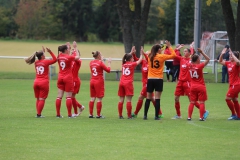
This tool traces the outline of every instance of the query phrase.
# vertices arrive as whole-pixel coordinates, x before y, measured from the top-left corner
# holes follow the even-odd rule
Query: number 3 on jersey
[[[159,68],[160,66],[159,62],[160,61],[156,60],[155,61],[154,60],[152,64],[151,62],[151,68]]]
[[[197,71],[193,71],[191,70],[189,71],[190,73],[191,78],[195,78],[198,79],[199,75],[198,76]]]
[[[130,72],[129,68],[127,68],[123,67],[123,75],[128,75],[126,76],[130,75],[131,72]]]
[[[93,76],[97,76],[98,74],[96,68],[94,68],[96,67],[92,68],[93,73],[92,74]]]

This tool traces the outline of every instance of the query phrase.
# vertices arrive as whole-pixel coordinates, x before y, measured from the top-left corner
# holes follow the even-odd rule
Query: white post
[[[176,14],[175,29],[175,44],[176,46],[179,42],[179,2],[180,4],[179,0],[176,0]]]
[[[201,28],[201,0],[195,0],[195,8],[194,23],[194,46],[195,50],[198,48],[200,48],[200,44]]]

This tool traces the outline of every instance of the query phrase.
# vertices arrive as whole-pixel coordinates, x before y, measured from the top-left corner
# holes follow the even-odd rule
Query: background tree
[[[232,0],[234,1],[226,0],[221,0],[222,11],[224,19],[226,25],[226,29],[228,34],[229,40],[230,45],[232,50],[236,50],[240,51],[240,14],[240,0]],[[234,10],[232,6],[236,7],[237,9],[236,17],[234,17]],[[208,5],[212,5],[213,0],[208,0],[206,1]],[[215,2],[219,2],[219,0],[215,0]]]
[[[151,0],[144,0],[144,4],[142,8],[142,4],[141,0],[117,0],[118,15],[119,15],[121,29],[123,36],[123,41],[125,49],[125,52],[128,53],[131,51],[132,45],[136,46],[137,54],[138,56],[140,52],[140,48],[144,43],[145,35],[146,33],[148,16],[151,2]]]

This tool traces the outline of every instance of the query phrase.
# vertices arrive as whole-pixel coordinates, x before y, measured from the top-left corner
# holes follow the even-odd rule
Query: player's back
[[[105,66],[101,60],[92,60],[90,63],[91,77],[91,79],[97,79],[95,80],[102,79],[103,79],[103,73],[104,69],[103,66]]]
[[[60,54],[58,58],[59,72],[59,76],[57,77],[62,78],[68,76],[72,76],[72,61],[76,60],[75,59],[75,56],[71,56],[66,54]]]
[[[50,60],[39,60],[35,62],[36,78],[36,79],[41,80],[48,80],[49,78],[48,74],[49,72],[49,65],[48,61]]]
[[[128,81],[133,81],[134,72],[135,68],[137,65],[137,63],[135,62],[126,62],[126,63],[122,65],[122,74],[120,82],[121,80],[121,82]]]
[[[204,63],[196,64],[189,63],[188,65],[191,81],[191,88],[197,88],[197,89],[201,87],[201,86],[205,86],[205,84],[203,74],[203,69],[205,65]]]

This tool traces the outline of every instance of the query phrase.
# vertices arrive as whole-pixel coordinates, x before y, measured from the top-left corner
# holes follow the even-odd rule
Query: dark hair
[[[226,45],[225,48],[229,49],[229,45]]]
[[[37,52],[36,52],[29,57],[25,59],[25,62],[30,65],[31,64],[35,62],[35,57],[39,58],[38,59],[39,61],[44,53],[42,52],[44,51],[39,51]]]
[[[190,54],[191,52],[192,51],[188,48],[185,48],[187,49]]]
[[[59,52],[63,52],[62,53],[66,50],[68,49],[67,45],[62,45],[58,47],[58,55],[59,57]]]
[[[127,53],[123,56],[122,60],[122,64],[125,64],[126,62],[131,60],[132,56],[132,54],[128,53]]]
[[[193,54],[191,58],[191,61],[194,63],[198,60],[199,56],[198,54]]]
[[[92,52],[93,57],[96,58],[97,58],[100,53],[99,51],[94,51],[96,52]]]
[[[153,62],[154,57],[155,57],[158,52],[158,50],[162,48],[162,46],[158,44],[154,44],[156,45],[152,46],[150,54],[147,56],[149,57],[151,62]]]

